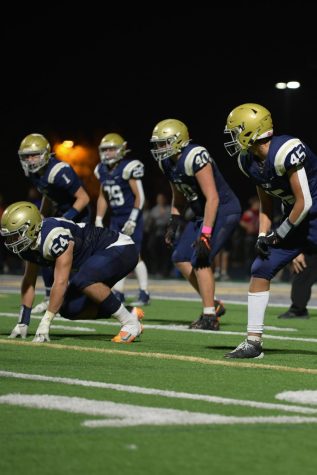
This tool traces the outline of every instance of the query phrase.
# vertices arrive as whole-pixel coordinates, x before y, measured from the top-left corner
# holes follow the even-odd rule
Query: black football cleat
[[[189,327],[191,329],[205,330],[214,331],[218,331],[220,328],[219,318],[215,315],[207,315],[201,314],[199,318],[195,321],[190,324]]]
[[[234,350],[224,355],[224,357],[229,359],[231,358],[242,359],[246,358],[251,359],[249,358],[256,359],[261,359],[265,356],[262,350],[262,344],[259,342],[249,340],[245,340]]]

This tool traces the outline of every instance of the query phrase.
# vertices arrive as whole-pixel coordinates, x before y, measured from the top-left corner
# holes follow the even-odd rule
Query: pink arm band
[[[207,226],[203,226],[202,229],[202,233],[207,234],[212,234],[212,229],[214,228]]]

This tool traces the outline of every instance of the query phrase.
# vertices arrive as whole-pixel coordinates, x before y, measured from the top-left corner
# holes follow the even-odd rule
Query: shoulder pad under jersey
[[[124,168],[122,174],[123,179],[128,180],[132,178],[137,179],[141,179],[144,175],[144,165],[141,161],[137,160],[131,160]]]
[[[205,167],[208,163],[212,163],[212,159],[209,154],[206,148],[201,146],[196,146],[189,151],[185,159],[184,164],[185,171],[186,175],[190,176],[194,176],[199,170]]]
[[[55,179],[55,178],[60,171],[65,168],[70,168],[70,165],[64,162],[60,162],[60,163],[55,164],[50,171],[48,177],[48,183],[53,184]]]
[[[274,165],[276,173],[280,176],[284,175],[287,171],[295,166],[301,165],[304,161],[306,157],[306,150],[304,145],[298,138],[293,138],[286,141],[278,150],[275,156],[274,161]]]

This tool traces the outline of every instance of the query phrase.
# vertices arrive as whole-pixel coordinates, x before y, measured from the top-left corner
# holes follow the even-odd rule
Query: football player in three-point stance
[[[274,136],[272,119],[269,110],[259,104],[245,103],[232,110],[227,119],[225,134],[230,137],[224,144],[229,155],[237,158],[239,168],[256,186],[260,201],[259,234],[256,246],[257,256],[252,266],[248,297],[248,316],[247,339],[231,352],[225,355],[228,358],[263,358],[262,337],[265,312],[269,299],[270,282],[277,272],[302,252],[317,252],[317,157],[306,144],[299,139],[289,135]],[[284,216],[276,229],[272,227],[273,217],[273,200],[278,198],[283,206]]]
[[[127,149],[127,143],[118,133],[108,133],[103,137],[99,146],[99,153],[101,162],[95,167],[95,174],[101,184],[97,205],[96,219],[95,224],[97,227],[102,226],[104,217],[109,205],[111,214],[109,228],[123,233],[132,237],[140,253],[143,235],[143,216],[142,211],[144,204],[144,194],[142,180],[144,173],[144,166],[141,161],[133,159],[127,159],[126,155],[130,150]],[[138,300],[131,304],[139,306],[150,304],[150,296],[148,290],[148,274],[146,265],[140,256],[139,261],[134,270],[139,284],[139,293]],[[124,299],[124,284],[125,278],[121,281],[113,288],[117,296],[123,303]]]
[[[158,123],[153,130],[151,141],[151,153],[170,182],[172,190],[171,219],[165,238],[168,245],[174,245],[172,260],[178,269],[200,295],[202,300],[203,310],[201,316],[189,326],[193,329],[214,330],[219,330],[219,318],[225,311],[223,306],[214,300],[215,285],[212,267],[213,259],[229,238],[240,220],[241,210],[239,201],[222,176],[206,148],[202,146],[190,143],[189,133],[185,124],[175,119],[167,119]],[[183,225],[183,219],[185,212],[189,206],[194,216],[186,225],[180,237],[176,239],[179,230]]]
[[[142,328],[138,320],[144,316],[142,310],[136,307],[130,310],[122,305],[111,291],[113,285],[134,269],[138,259],[138,250],[130,237],[106,228],[102,229],[89,224],[77,223],[65,218],[52,217],[43,219],[37,207],[30,202],[22,201],[10,205],[2,214],[0,231],[7,248],[25,261],[26,265],[21,288],[21,310],[18,322],[11,334],[11,338],[21,337],[26,338],[30,321],[32,305],[35,293],[38,265],[53,268],[54,278],[47,310],[42,318],[33,341],[40,343],[50,340],[49,335],[50,325],[57,312],[69,320],[107,318],[114,316],[121,324],[120,332],[111,340],[116,343],[131,343],[140,335]]]
[[[90,205],[89,206],[90,199],[79,177],[69,164],[55,158],[51,151],[51,146],[47,140],[43,135],[36,133],[31,133],[22,140],[18,152],[21,165],[26,176],[42,195],[42,199],[40,211],[44,217],[53,216],[59,217],[63,216],[76,222],[89,222],[91,218]],[[42,272],[46,294],[44,301],[35,306],[31,313],[44,313],[48,304],[50,291],[53,281],[53,275],[51,269],[43,267]]]

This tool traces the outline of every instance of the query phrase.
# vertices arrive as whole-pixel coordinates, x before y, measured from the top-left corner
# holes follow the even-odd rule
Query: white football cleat
[[[47,310],[49,302],[49,300],[44,300],[38,304],[32,309],[31,314],[38,314],[43,313]]]
[[[137,317],[137,319],[134,323],[128,324],[122,326],[119,333],[111,339],[112,342],[119,343],[131,343],[139,336],[140,336],[143,331],[143,326],[140,322],[144,316],[144,313],[142,309],[137,307],[127,307],[127,308],[133,316]]]

